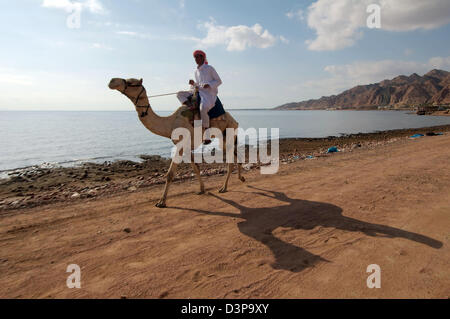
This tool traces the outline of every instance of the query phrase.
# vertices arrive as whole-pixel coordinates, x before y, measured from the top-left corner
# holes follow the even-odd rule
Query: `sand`
[[[234,173],[227,194],[217,194],[223,176],[206,177],[207,195],[194,195],[199,185],[192,179],[173,183],[165,210],[154,207],[162,189],[162,185],[150,185],[134,190],[42,204],[35,207],[9,208],[0,212],[0,298],[19,298],[325,298],[450,298],[450,292],[450,217],[450,133],[443,136],[428,136],[417,139],[399,137],[354,148],[350,145],[342,152],[309,160],[284,159],[278,174],[262,176],[256,168],[245,173],[246,183],[239,182]],[[78,264],[81,268],[81,289],[69,289],[66,285],[68,264]],[[367,284],[367,266],[375,263],[381,267],[381,288],[368,289]]]

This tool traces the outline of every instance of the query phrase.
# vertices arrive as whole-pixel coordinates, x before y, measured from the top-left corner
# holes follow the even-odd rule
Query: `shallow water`
[[[136,159],[139,154],[156,154],[164,156],[170,156],[172,144],[169,140],[152,134],[143,127],[134,111],[120,112],[13,112],[1,111],[0,116],[0,171],[10,170],[45,163],[51,163],[59,165],[72,165],[88,161],[100,162],[121,159]],[[230,112],[243,128],[269,128],[279,128],[280,137],[323,137],[334,135],[395,129],[424,127],[429,126],[450,124],[450,117],[418,116],[396,111],[281,111],[259,110],[230,110]],[[156,112],[164,117],[172,112]]]

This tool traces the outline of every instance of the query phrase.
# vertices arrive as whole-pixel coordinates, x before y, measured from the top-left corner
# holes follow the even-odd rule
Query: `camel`
[[[189,108],[184,105],[178,108],[172,115],[165,117],[158,116],[151,108],[146,91],[143,85],[143,80],[132,79],[112,78],[109,84],[109,88],[118,91],[126,96],[133,102],[140,121],[148,130],[155,134],[171,139],[175,145],[180,141],[172,139],[172,131],[178,128],[187,128],[191,134],[192,140],[194,135],[194,128],[186,114]],[[238,129],[239,123],[227,112],[225,114],[215,119],[210,119],[210,128],[218,128],[222,133],[228,128]],[[159,201],[157,202],[156,207],[162,208],[166,207],[166,200],[169,187],[175,175],[178,164],[172,159],[169,169],[166,176],[166,181],[163,193]],[[199,181],[200,187],[199,195],[204,194],[205,188],[200,174],[200,170],[198,164],[191,160],[191,165]],[[227,191],[228,182],[233,169],[233,163],[228,163],[227,168],[227,172],[224,183],[218,192],[223,193]],[[244,183],[245,179],[242,175],[242,165],[236,161],[238,169],[238,179]],[[220,144],[224,152],[226,143],[222,140]],[[193,149],[195,143],[191,143]],[[191,159],[193,159],[192,151],[191,153]],[[235,158],[236,156],[236,148],[235,150]]]

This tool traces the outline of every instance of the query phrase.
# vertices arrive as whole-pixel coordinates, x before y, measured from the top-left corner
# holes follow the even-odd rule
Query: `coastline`
[[[133,192],[140,188],[149,187],[165,183],[165,175],[170,164],[170,159],[156,155],[152,156],[143,155],[140,163],[126,160],[111,162],[106,162],[102,164],[92,163],[87,163],[74,167],[39,168],[14,172],[9,179],[0,180],[0,211],[39,206],[57,202],[73,201],[82,198],[92,198],[127,192]],[[383,131],[335,136],[331,136],[324,138],[290,138],[280,139],[279,151],[280,155],[280,166],[302,160],[308,160],[312,158],[332,156],[326,153],[329,147],[335,146],[342,152],[351,152],[358,149],[365,149],[395,142],[415,134],[425,134],[429,132],[441,132],[447,135],[450,130],[450,125]],[[225,175],[226,171],[226,164],[200,164],[201,176]],[[195,177],[189,164],[182,163],[178,168],[174,181],[194,181]],[[259,168],[261,164],[243,164],[244,170],[254,170]]]

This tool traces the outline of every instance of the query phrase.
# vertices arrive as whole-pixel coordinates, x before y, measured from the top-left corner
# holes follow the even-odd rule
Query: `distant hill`
[[[450,72],[435,69],[422,76],[420,76],[415,73],[409,76],[400,75],[391,80],[385,80],[378,83],[366,85],[360,85],[345,91],[341,94],[304,101],[285,104],[274,108],[280,110],[304,110],[333,108],[344,109],[363,109],[367,108],[372,109],[381,106],[390,106],[394,108],[399,108],[427,103],[431,103],[437,105],[450,104]]]

